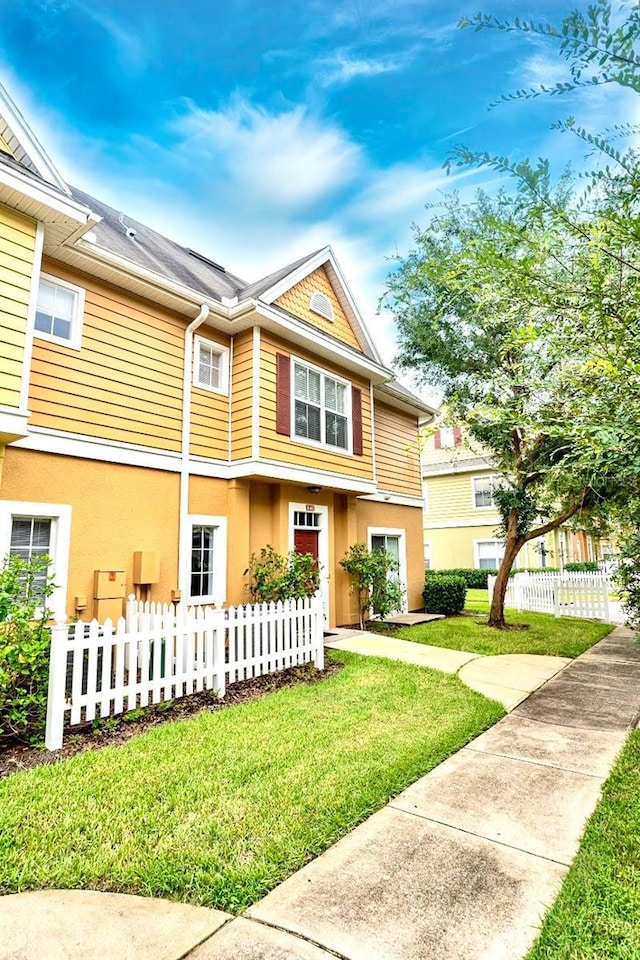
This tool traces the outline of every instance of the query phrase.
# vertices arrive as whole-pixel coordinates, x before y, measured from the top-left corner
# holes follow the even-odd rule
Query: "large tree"
[[[499,570],[489,622],[504,627],[504,594],[513,560],[523,544],[578,516],[583,523],[617,503],[619,513],[640,487],[640,451],[637,425],[640,412],[640,232],[638,213],[640,166],[635,149],[620,150],[618,138],[633,132],[627,127],[601,136],[578,126],[571,118],[556,126],[581,138],[605,162],[587,172],[580,187],[566,179],[554,185],[547,161],[513,163],[507,158],[457,149],[451,162],[488,165],[513,176],[518,190],[492,199],[482,194],[467,208],[451,197],[425,230],[416,232],[416,249],[400,263],[390,279],[386,300],[396,314],[400,336],[400,362],[426,382],[442,387],[452,416],[465,422],[472,437],[489,450],[503,479],[496,496],[503,520],[506,556]],[[551,92],[561,93],[582,85],[613,82],[639,90],[640,60],[635,52],[640,26],[637,5],[621,25],[611,29],[609,4],[602,0],[583,14],[577,10],[557,27],[515,20],[513,24],[480,14],[472,22],[477,27],[534,32],[556,43],[571,66],[571,80]],[[543,90],[515,93],[516,98],[550,92]]]

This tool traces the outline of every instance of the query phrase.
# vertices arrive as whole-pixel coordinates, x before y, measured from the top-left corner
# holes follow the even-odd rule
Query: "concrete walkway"
[[[578,846],[584,824],[598,800],[601,785],[640,710],[640,646],[624,628],[618,628],[541,687],[499,723],[426,775],[318,858],[303,868],[237,919],[221,912],[155,900],[86,891],[42,891],[0,898],[0,959],[8,960],[64,960],[87,957],[102,960],[360,960],[520,960],[533,942],[540,919],[554,898]]]

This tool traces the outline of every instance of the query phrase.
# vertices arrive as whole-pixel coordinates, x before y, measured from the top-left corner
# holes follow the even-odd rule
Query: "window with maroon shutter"
[[[435,432],[434,437],[434,445],[435,449],[440,449],[441,447],[441,435],[439,430]]]
[[[362,391],[358,388],[352,385],[352,424],[353,446],[353,454],[359,456],[363,455],[362,411]]]
[[[291,425],[290,378],[290,359],[289,355],[278,353],[276,357],[276,432],[290,437],[291,429]]]

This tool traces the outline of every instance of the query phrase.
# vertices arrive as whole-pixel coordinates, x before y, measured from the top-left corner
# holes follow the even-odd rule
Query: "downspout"
[[[181,592],[182,598],[186,599],[188,560],[191,545],[188,543],[189,481],[190,440],[191,428],[192,367],[194,332],[208,319],[209,307],[202,303],[198,316],[186,327],[185,336],[183,376],[180,483],[179,498],[179,534],[178,557],[178,588]]]

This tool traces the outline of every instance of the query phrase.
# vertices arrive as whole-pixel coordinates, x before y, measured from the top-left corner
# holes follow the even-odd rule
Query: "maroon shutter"
[[[461,437],[461,427],[454,427],[453,430],[454,446],[461,445],[462,440]]]
[[[278,434],[290,436],[291,432],[291,424],[290,381],[291,377],[290,370],[290,359],[289,355],[278,353],[276,356],[276,430]]]
[[[353,440],[353,455],[363,456],[362,412],[362,391],[358,388],[352,385],[352,418]]]
[[[441,449],[441,437],[440,432],[439,430],[435,432],[434,437],[434,443],[435,449]]]

